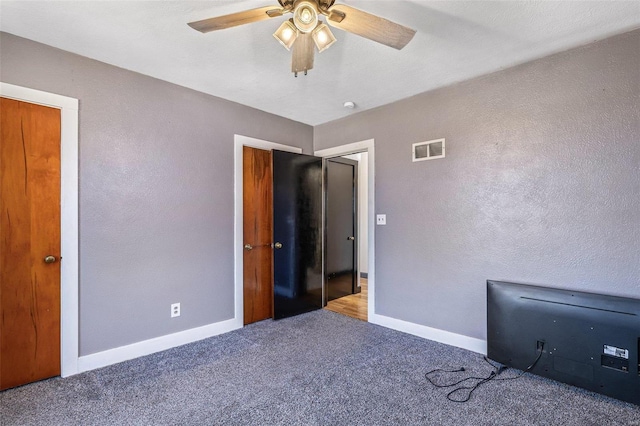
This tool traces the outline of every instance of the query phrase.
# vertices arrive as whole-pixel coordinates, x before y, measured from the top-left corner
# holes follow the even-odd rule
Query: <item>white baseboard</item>
[[[155,338],[120,347],[84,356],[78,357],[78,373],[96,369],[169,349],[242,328],[242,319],[239,320],[233,319],[227,320]]]
[[[78,357],[78,373],[93,370],[176,347],[242,328],[242,321],[231,319],[216,323],[171,334],[100,352],[84,356]],[[483,354],[487,353],[487,342],[482,340],[430,327],[409,322],[377,314],[373,314],[368,317],[369,322],[409,334]]]
[[[465,349],[485,355],[487,352],[487,341],[462,335],[430,327],[409,322],[377,314],[373,314],[368,317],[369,322],[375,324],[431,340]]]

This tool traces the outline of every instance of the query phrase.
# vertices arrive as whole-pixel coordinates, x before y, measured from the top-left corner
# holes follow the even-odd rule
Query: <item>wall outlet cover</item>
[[[386,214],[379,214],[377,215],[377,219],[376,221],[377,225],[386,225]]]
[[[173,303],[175,304],[171,304],[171,318],[178,317],[180,316],[180,303]]]

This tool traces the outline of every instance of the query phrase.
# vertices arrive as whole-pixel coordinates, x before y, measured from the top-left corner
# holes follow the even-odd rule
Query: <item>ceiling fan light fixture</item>
[[[331,46],[337,40],[326,24],[320,23],[313,32],[312,36],[316,46],[319,52],[322,52]]]
[[[318,12],[316,4],[309,1],[301,1],[296,4],[293,14],[293,20],[295,25],[301,32],[308,33],[315,29],[318,23]]]
[[[291,20],[288,20],[283,22],[273,35],[287,50],[290,50],[295,41],[299,35],[298,30]]]

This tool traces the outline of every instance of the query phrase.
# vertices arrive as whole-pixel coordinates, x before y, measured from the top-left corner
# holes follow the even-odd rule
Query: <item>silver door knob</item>
[[[55,256],[49,255],[44,258],[44,262],[48,264],[55,263],[57,259],[56,258]]]
[[[253,249],[253,246],[249,244],[246,244],[244,247],[245,250],[249,251]]]
[[[277,241],[274,245],[274,246],[276,249],[280,249],[282,248],[282,244],[278,242]]]
[[[355,237],[353,236],[349,236],[351,237],[346,238],[351,241],[355,240]]]

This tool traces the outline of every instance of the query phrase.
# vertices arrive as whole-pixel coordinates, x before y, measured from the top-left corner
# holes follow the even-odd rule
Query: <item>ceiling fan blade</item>
[[[278,16],[282,16],[286,10],[271,6],[267,6],[265,7],[259,8],[231,14],[188,23],[189,26],[198,31],[205,33],[212,31],[224,29],[236,26],[265,20]]]
[[[315,52],[313,39],[311,33],[301,33],[296,40],[292,49],[292,71],[297,77],[297,73],[301,72],[305,72],[313,68],[314,62],[314,56]]]
[[[399,50],[408,44],[412,39],[416,32],[415,30],[401,25],[380,17],[343,4],[333,6],[329,10],[331,13],[326,21],[332,26],[358,35]]]

